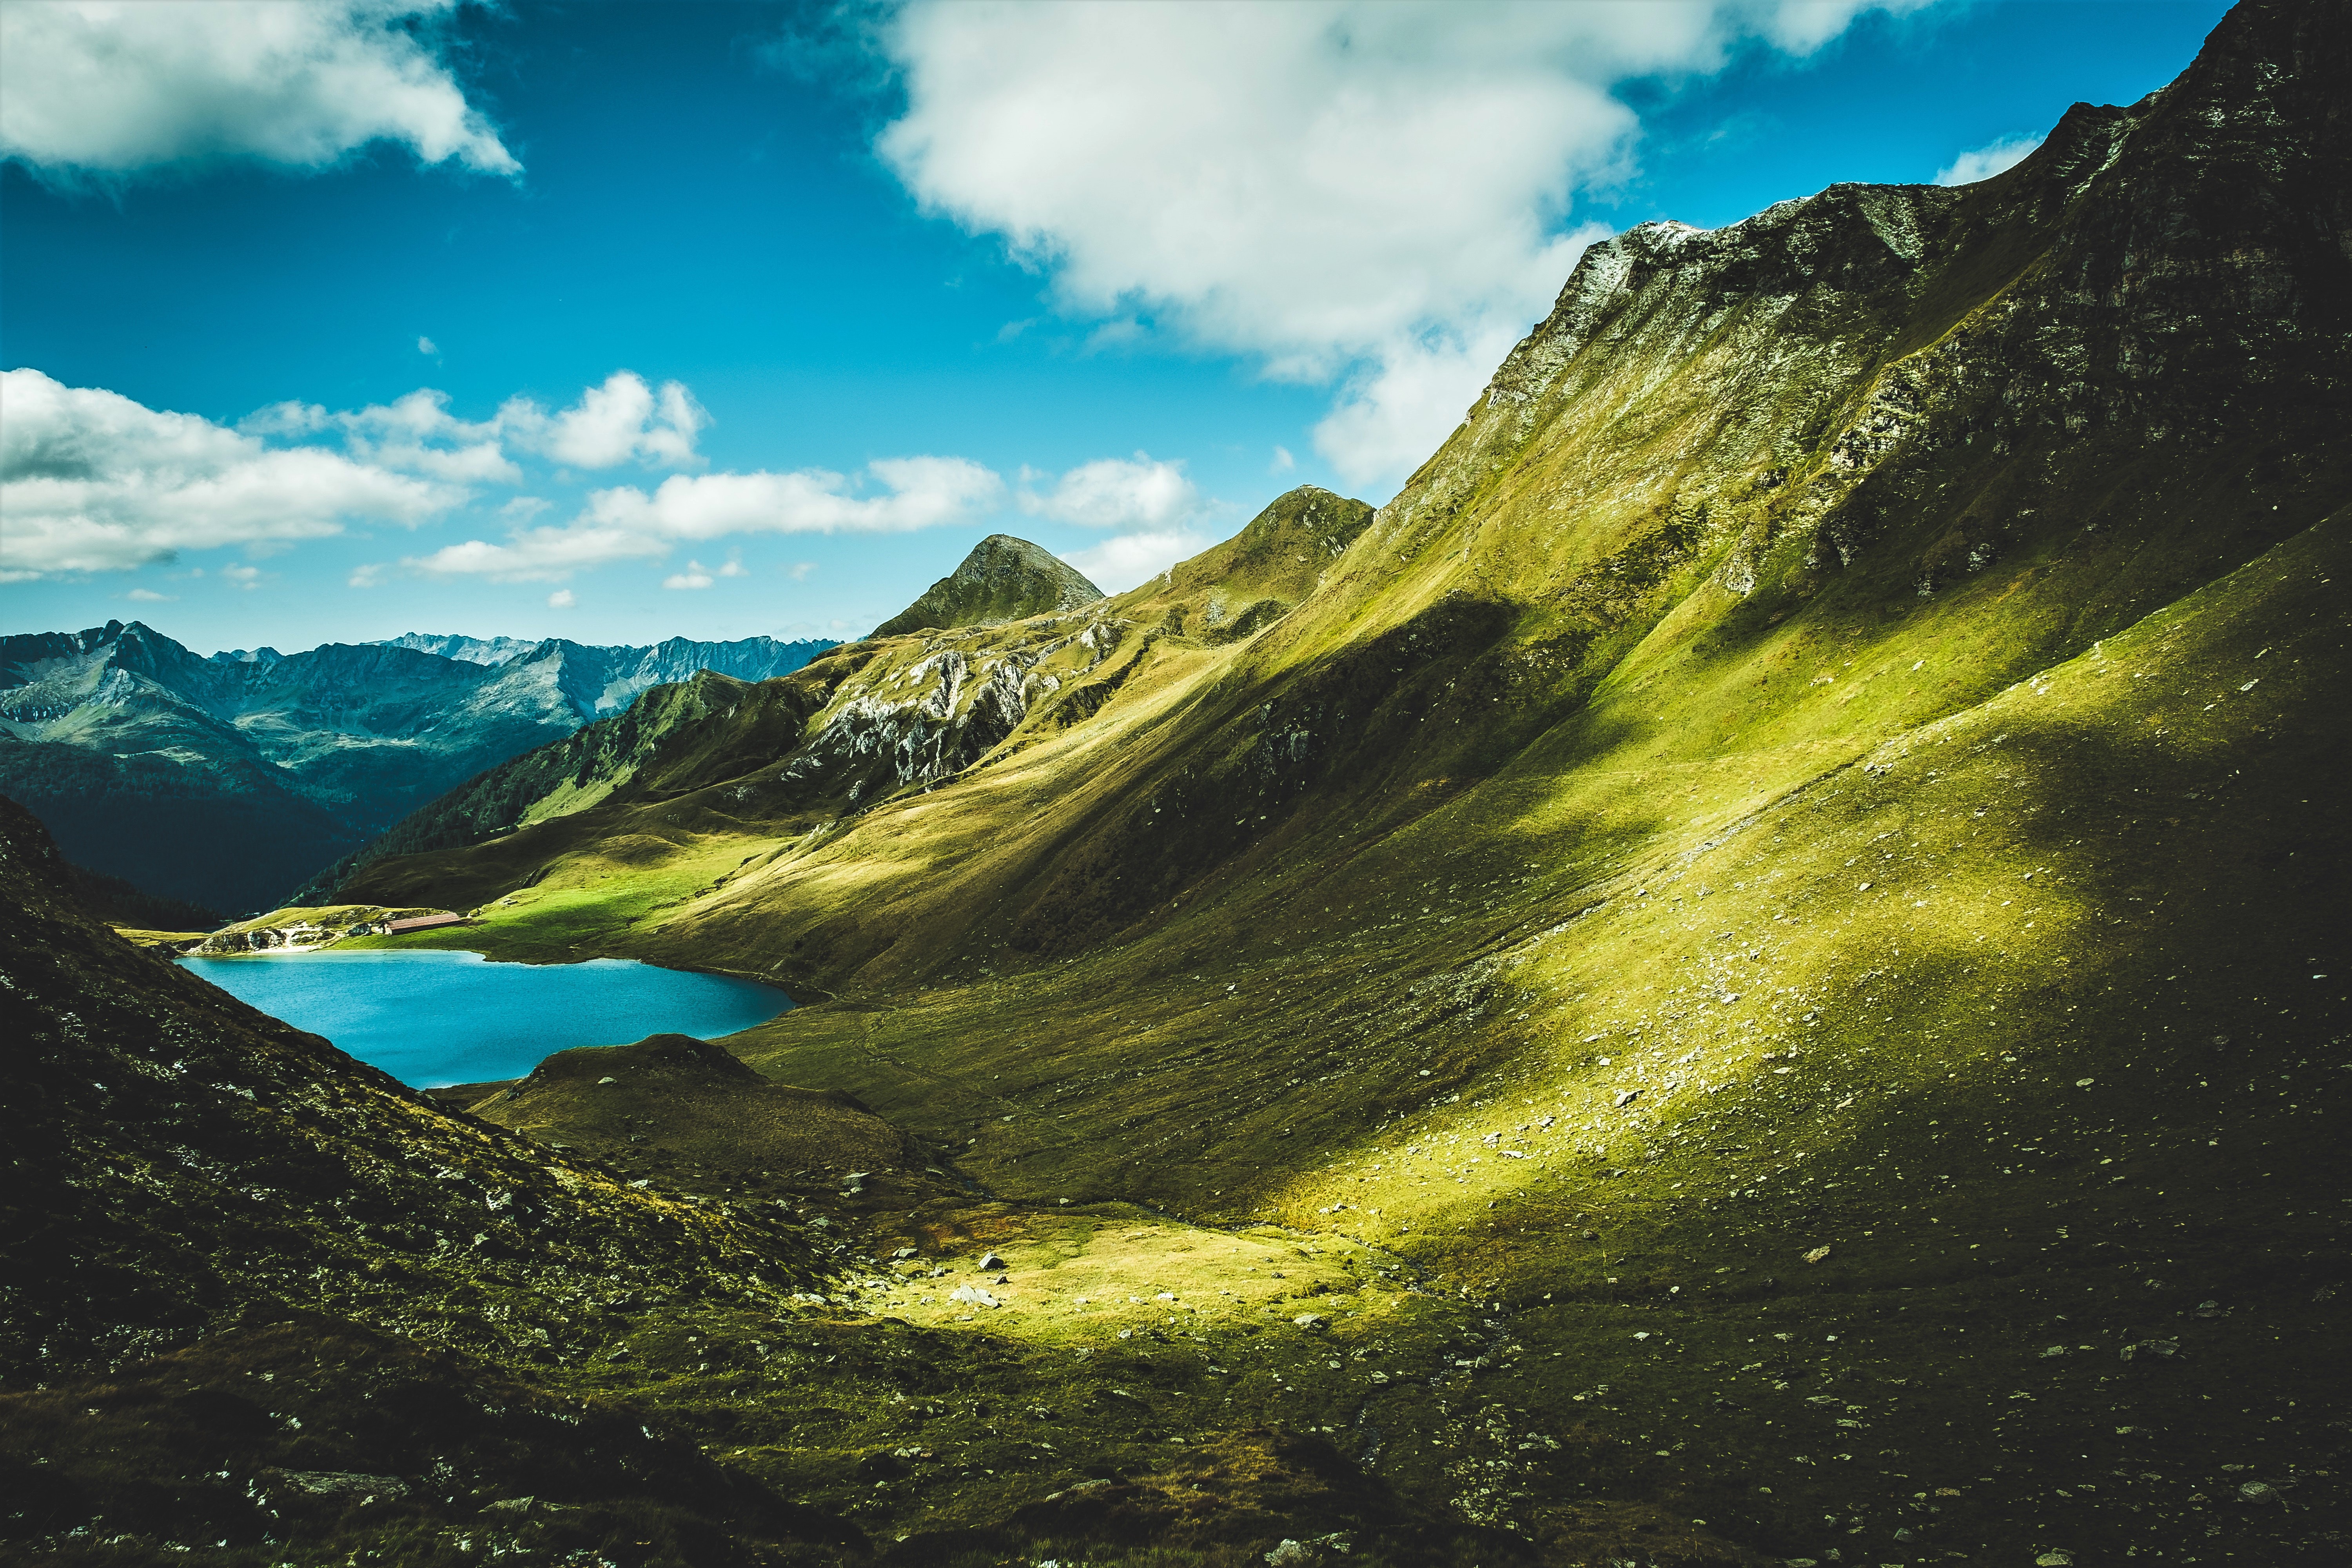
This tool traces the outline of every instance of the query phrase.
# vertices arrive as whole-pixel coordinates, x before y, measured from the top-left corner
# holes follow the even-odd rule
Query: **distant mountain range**
[[[33,809],[76,862],[162,896],[232,910],[268,907],[309,877],[455,784],[627,706],[643,690],[709,669],[755,681],[795,670],[833,644],[757,637],[717,644],[677,638],[648,647],[415,634],[370,645],[330,645],[287,656],[268,647],[200,656],[143,624],[110,622],[100,628],[0,637],[0,791]]]

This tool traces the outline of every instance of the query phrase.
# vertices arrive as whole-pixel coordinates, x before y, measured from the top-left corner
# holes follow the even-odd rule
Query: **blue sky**
[[[459,7],[341,0],[299,14],[226,4],[131,7],[108,23],[76,6],[16,0],[0,21],[0,631],[63,629],[138,617],[199,648],[363,640],[413,629],[645,643],[664,637],[855,636],[901,606],[989,531],[1035,538],[1117,589],[1226,533],[1298,481],[1383,501],[1457,418],[1502,351],[1544,311],[1586,237],[1659,216],[1713,227],[1838,181],[1919,182],[1997,167],[2076,101],[2130,102],[2179,73],[2226,6],[2213,3],[1449,5],[1385,5],[788,7],[721,4]]]

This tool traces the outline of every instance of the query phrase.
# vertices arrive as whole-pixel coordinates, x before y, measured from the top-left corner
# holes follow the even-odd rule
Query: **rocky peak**
[[[1001,533],[982,540],[951,574],[938,581],[907,609],[877,627],[872,636],[886,637],[923,630],[999,624],[1036,615],[1077,608],[1105,598],[1101,590],[1069,565],[1034,543]]]

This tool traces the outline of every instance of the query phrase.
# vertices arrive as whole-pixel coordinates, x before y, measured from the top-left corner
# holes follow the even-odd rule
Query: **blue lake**
[[[189,970],[251,1005],[313,1034],[415,1088],[510,1079],[528,1074],[546,1055],[575,1047],[629,1043],[658,1032],[716,1038],[766,1021],[792,1005],[784,993],[755,983],[609,959],[559,965],[488,963],[478,953],[457,951],[325,952],[185,959]]]

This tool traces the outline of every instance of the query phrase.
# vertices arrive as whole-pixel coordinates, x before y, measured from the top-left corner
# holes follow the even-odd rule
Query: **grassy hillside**
[[[1421,1552],[1437,1518],[1495,1560],[2118,1561],[2332,1562],[2342,1554],[2341,1200],[2344,823],[2347,497],[2352,497],[2352,185],[2345,8],[2242,5],[2179,83],[2128,110],[2077,106],[2025,163],[1969,188],[1840,186],[1715,233],[1653,224],[1595,247],[1443,449],[1375,516],[1297,492],[1259,521],[1338,552],[1226,550],[1078,614],[858,645],[806,671],[813,710],[774,761],[677,792],[610,794],[501,838],[371,867],[341,897],[481,909],[483,925],[444,941],[531,957],[615,952],[775,979],[807,1003],[728,1045],[772,1078],[849,1093],[936,1149],[998,1209],[944,1196],[862,1221],[921,1249],[982,1240],[1039,1288],[1017,1306],[966,1311],[893,1279],[876,1298],[951,1336],[968,1316],[1032,1355],[1040,1407],[1065,1408],[1072,1364],[1158,1332],[1169,1352],[1129,1426],[1224,1445],[1259,1425],[1322,1444],[1399,1500],[1381,1536]],[[1115,1410],[1144,1373],[1094,1362],[1090,1403]],[[1153,1498],[1218,1489],[1160,1467]]]

